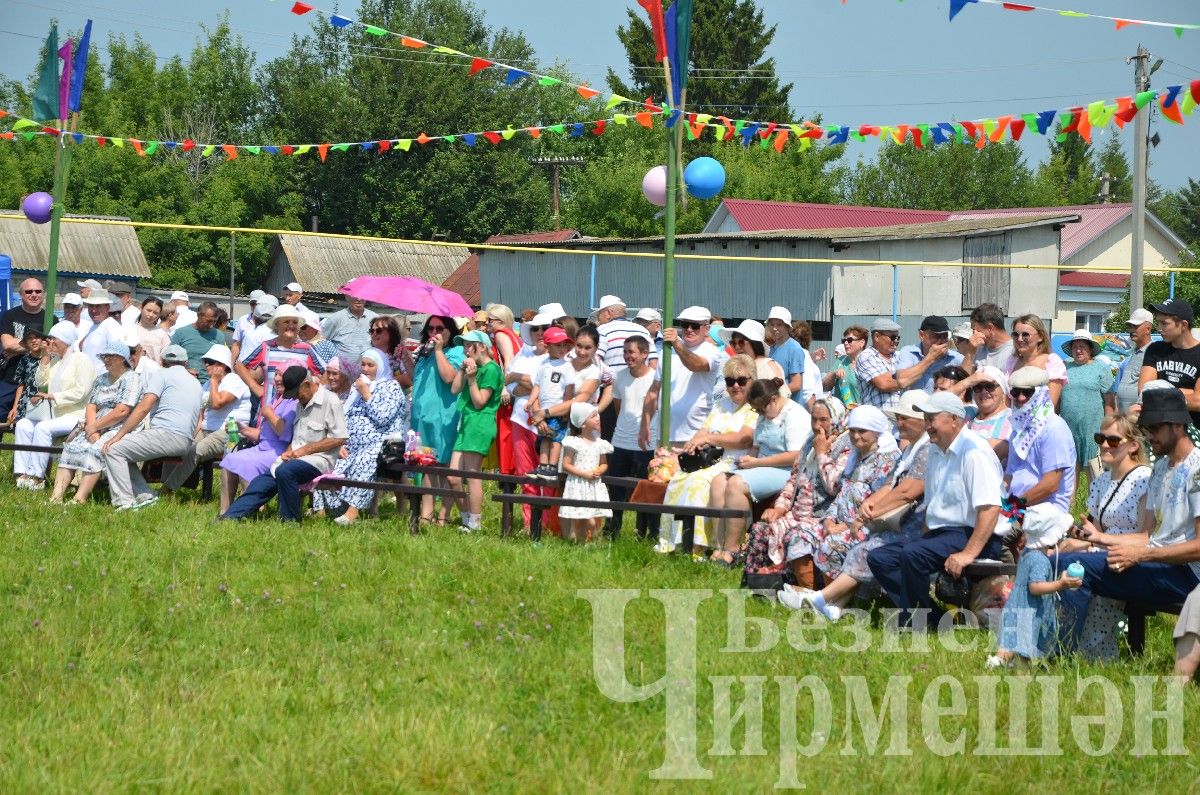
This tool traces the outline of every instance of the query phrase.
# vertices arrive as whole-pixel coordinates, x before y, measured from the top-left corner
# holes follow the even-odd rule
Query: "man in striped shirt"
[[[624,341],[632,336],[641,336],[651,343],[651,365],[657,358],[654,349],[653,340],[645,327],[626,319],[626,307],[622,299],[613,295],[605,295],[600,300],[599,308],[596,313],[597,331],[600,336],[598,354],[605,364],[615,375],[626,368],[624,360]]]

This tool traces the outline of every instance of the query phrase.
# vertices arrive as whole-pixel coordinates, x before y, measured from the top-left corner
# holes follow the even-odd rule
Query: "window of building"
[[[1107,313],[1094,313],[1076,312],[1076,327],[1086,329],[1091,333],[1096,334],[1104,332],[1104,326],[1108,317]]]

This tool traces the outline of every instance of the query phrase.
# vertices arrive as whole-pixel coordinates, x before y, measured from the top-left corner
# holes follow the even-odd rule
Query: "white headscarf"
[[[390,364],[380,351],[370,347],[361,355],[360,360],[369,359],[377,365],[376,376],[371,382],[370,387],[373,395],[384,382],[393,381],[394,379]],[[362,399],[357,389],[352,384],[349,396],[344,403],[344,409],[349,410],[354,404]]]
[[[875,406],[867,405],[860,405],[851,411],[847,419],[847,428],[871,431],[878,433],[877,452],[888,452],[898,450],[891,424],[884,413]],[[850,455],[844,471],[848,473],[853,471],[859,460],[858,449],[852,446]]]

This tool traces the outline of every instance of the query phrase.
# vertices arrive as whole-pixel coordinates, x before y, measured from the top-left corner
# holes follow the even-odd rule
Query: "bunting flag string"
[[[1167,22],[1119,17],[1011,2],[1004,0],[950,0],[949,9],[949,17],[951,21],[968,5],[976,4],[998,6],[1006,10],[1018,12],[1042,12],[1055,14],[1061,17],[1099,20],[1114,23],[1116,30],[1134,26],[1147,26],[1173,29],[1177,37],[1182,37],[1184,30],[1200,30],[1200,24]]]
[[[402,46],[414,50],[426,50],[433,53],[461,59],[469,63],[469,76],[475,76],[487,71],[503,73],[505,83],[510,86],[526,79],[534,80],[539,86],[548,87],[560,86],[570,88],[586,101],[605,94],[585,84],[578,84],[548,75],[520,68],[497,60],[466,53],[450,47],[429,42],[408,34],[398,33],[360,21],[336,12],[329,12],[310,4],[296,0],[290,8],[290,12],[300,17],[314,12],[325,17],[332,26],[338,29],[353,27],[361,28],[365,33],[382,38],[389,37],[399,39]],[[619,105],[628,104],[640,106],[651,112],[660,111],[649,99],[642,101],[610,93],[606,95],[606,109],[611,110]]]
[[[99,146],[129,147],[144,157],[160,151],[198,151],[205,157],[221,152],[230,161],[242,154],[300,156],[315,152],[324,163],[329,152],[410,150],[414,142],[421,146],[439,142],[477,146],[481,139],[494,146],[523,134],[539,140],[546,132],[570,138],[604,135],[615,126],[653,127],[658,119],[669,129],[682,122],[688,140],[697,140],[710,129],[716,140],[738,142],[747,147],[757,141],[762,148],[781,152],[791,142],[806,150],[819,140],[832,145],[876,139],[923,148],[951,142],[968,143],[979,149],[1006,139],[1019,142],[1026,133],[1043,135],[1054,134],[1062,140],[1071,133],[1091,142],[1094,131],[1113,124],[1122,129],[1145,106],[1154,102],[1168,121],[1181,125],[1200,103],[1200,78],[1186,86],[1176,85],[1109,100],[1099,100],[1065,109],[1006,114],[984,119],[893,124],[819,125],[813,122],[789,123],[735,119],[702,112],[682,112],[668,108],[614,114],[607,118],[537,126],[528,126],[431,136],[423,132],[415,137],[334,143],[251,145],[181,141],[157,141],[69,132],[15,115],[9,129],[0,133],[0,140],[67,135],[76,143],[92,140]],[[0,109],[0,120],[11,115]],[[1053,128],[1056,120],[1061,122],[1061,129]]]

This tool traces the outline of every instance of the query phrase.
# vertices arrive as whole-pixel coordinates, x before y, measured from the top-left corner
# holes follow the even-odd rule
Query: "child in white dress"
[[[588,403],[579,402],[572,405],[570,413],[571,434],[563,440],[562,469],[567,475],[562,494],[563,498],[606,502],[610,499],[605,484],[599,480],[607,469],[605,456],[614,449],[610,443],[599,438],[600,418],[596,407]],[[565,506],[559,509],[559,518],[564,539],[582,544],[598,535],[604,519],[612,516],[610,509],[584,508]]]

